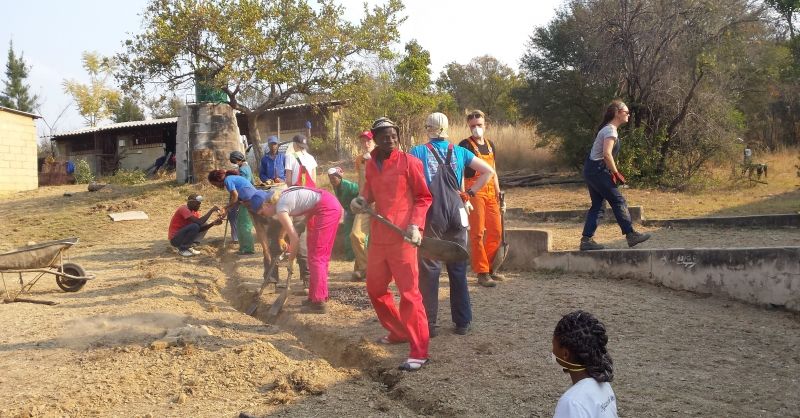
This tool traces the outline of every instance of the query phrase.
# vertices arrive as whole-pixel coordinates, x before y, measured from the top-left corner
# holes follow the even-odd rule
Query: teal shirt
[[[239,172],[241,177],[243,177],[248,180],[252,185],[253,181],[253,177],[252,170],[248,163],[246,163],[239,167]]]

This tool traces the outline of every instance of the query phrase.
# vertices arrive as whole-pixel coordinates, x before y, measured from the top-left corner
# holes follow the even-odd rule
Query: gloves
[[[279,239],[278,241],[279,247],[282,252],[286,252],[288,250],[289,246],[289,244],[283,239]]]
[[[362,196],[358,196],[352,200],[350,204],[350,208],[353,213],[365,213],[368,206],[366,199]]]
[[[464,201],[464,207],[468,216],[474,209],[474,208],[470,201],[466,201],[465,203]]]
[[[622,174],[618,171],[614,173],[611,173],[611,177],[612,181],[615,185],[621,184],[625,184],[627,182]]]
[[[417,225],[408,225],[406,232],[406,236],[405,240],[415,246],[420,246],[422,242],[422,235]]]

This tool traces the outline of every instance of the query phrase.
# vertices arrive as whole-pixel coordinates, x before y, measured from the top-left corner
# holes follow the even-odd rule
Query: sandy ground
[[[431,341],[431,364],[421,372],[409,374],[393,370],[406,354],[406,346],[380,347],[371,342],[384,333],[367,303],[363,283],[348,282],[350,263],[334,262],[331,266],[331,301],[328,315],[299,314],[300,296],[291,296],[276,327],[238,312],[250,302],[247,282],[257,283],[262,271],[259,258],[216,257],[222,229],[211,230],[202,255],[186,261],[170,251],[165,235],[169,217],[189,191],[198,190],[220,203],[223,195],[208,189],[157,184],[113,188],[89,195],[81,186],[45,188],[0,202],[2,247],[11,248],[33,242],[79,234],[82,241],[69,254],[98,277],[76,293],[61,293],[50,276],[33,287],[33,298],[59,302],[54,306],[19,303],[0,305],[0,370],[0,393],[5,394],[0,416],[237,416],[242,410],[254,416],[551,416],[557,399],[569,385],[569,378],[548,362],[552,330],[561,315],[578,308],[591,311],[607,323],[610,335],[609,349],[617,366],[614,384],[621,416],[799,416],[796,407],[800,402],[800,316],[716,298],[669,290],[634,281],[581,274],[515,272],[495,289],[480,288],[470,279],[475,322],[471,335],[457,336],[450,332],[446,279],[441,293],[440,336]],[[188,324],[207,327],[213,335],[165,348],[151,345],[167,331]],[[107,208],[145,210],[152,220],[111,224]],[[575,225],[563,225],[564,246],[573,245]],[[655,232],[654,244],[680,238],[667,230]],[[796,231],[783,231],[780,245],[797,245]],[[610,225],[602,227],[602,241],[620,240]],[[706,231],[696,234],[699,244],[712,239]],[[270,303],[275,294],[269,290],[261,301]],[[729,234],[720,234],[720,241],[730,241]]]

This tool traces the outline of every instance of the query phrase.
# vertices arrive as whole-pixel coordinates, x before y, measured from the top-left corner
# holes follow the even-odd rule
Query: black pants
[[[170,244],[175,247],[177,247],[180,251],[184,251],[191,247],[193,243],[203,239],[207,231],[208,230],[200,231],[201,227],[199,224],[194,223],[190,223],[179,230],[171,240],[170,238]]]

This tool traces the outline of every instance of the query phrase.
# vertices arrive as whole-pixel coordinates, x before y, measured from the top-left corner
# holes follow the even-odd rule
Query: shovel
[[[226,217],[224,229],[222,246],[218,249],[218,254],[221,258],[223,256],[225,251],[227,240],[228,225],[228,221],[227,217]]]
[[[504,211],[501,211],[501,219],[502,241],[492,262],[491,268],[492,272],[497,272],[500,268],[504,262],[507,256],[508,252],[509,245],[506,241],[506,233],[504,225]],[[504,202],[505,192],[500,191],[500,207],[504,206]]]
[[[447,262],[465,261],[469,258],[469,254],[467,250],[456,242],[449,241],[428,237],[423,237],[422,241],[419,248],[425,258]],[[405,238],[408,238],[404,230],[390,222],[390,221],[367,206],[365,212],[401,235]]]
[[[278,297],[273,303],[270,308],[267,314],[267,323],[273,323],[280,313],[283,307],[288,296],[290,281],[293,275],[293,270],[290,265],[287,276],[285,287],[281,291]]]
[[[254,315],[258,308],[260,299],[261,296],[270,283],[272,283],[270,280],[272,273],[276,267],[277,263],[281,261],[285,258],[285,253],[283,253],[278,256],[273,258],[268,268],[265,272],[264,276],[264,280],[258,292],[254,295],[252,305],[245,311],[249,315]]]

